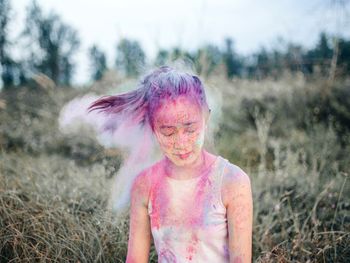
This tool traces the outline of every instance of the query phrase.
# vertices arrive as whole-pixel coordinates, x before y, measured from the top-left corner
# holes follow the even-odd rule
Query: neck
[[[173,177],[185,179],[195,177],[199,174],[205,170],[209,163],[208,162],[209,153],[208,153],[204,150],[202,150],[198,157],[194,162],[189,165],[185,166],[178,166],[176,165],[167,158],[165,160],[165,172],[168,176]]]

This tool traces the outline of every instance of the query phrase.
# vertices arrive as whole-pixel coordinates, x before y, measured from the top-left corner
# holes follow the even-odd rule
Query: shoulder
[[[231,201],[240,197],[246,196],[246,198],[251,198],[251,181],[249,175],[240,167],[227,161],[223,172],[222,185],[222,196],[223,202],[226,207]]]
[[[250,178],[248,174],[240,167],[239,166],[232,163],[227,160],[224,168],[223,175],[223,183],[224,185],[229,184],[244,184],[249,183],[250,185]]]
[[[152,182],[158,173],[161,163],[161,161],[159,161],[150,166],[145,168],[141,171],[138,174],[135,178],[133,182],[132,189],[135,190],[140,189],[147,188],[151,186]]]
[[[149,194],[151,187],[151,186],[154,181],[160,166],[160,162],[159,161],[154,164],[150,166],[143,169],[135,178],[132,184],[131,190],[131,194],[133,199],[141,199],[145,204],[148,202]]]

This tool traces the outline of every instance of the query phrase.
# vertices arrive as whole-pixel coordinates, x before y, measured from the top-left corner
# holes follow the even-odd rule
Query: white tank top
[[[224,168],[228,161],[219,155],[206,174],[189,179],[181,180],[159,175],[153,177],[148,206],[148,211],[150,218],[152,235],[158,256],[158,262],[162,263],[207,262],[224,263],[229,262],[227,221],[226,214],[226,210],[221,198],[221,186]]]

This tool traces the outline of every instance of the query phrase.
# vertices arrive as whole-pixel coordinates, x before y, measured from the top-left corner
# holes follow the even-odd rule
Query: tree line
[[[116,56],[112,68],[128,77],[135,77],[150,65],[160,66],[176,59],[183,59],[189,61],[193,66],[196,73],[205,77],[209,77],[219,71],[224,73],[227,78],[231,79],[235,77],[261,79],[269,77],[279,78],[285,70],[293,73],[301,72],[307,75],[319,74],[323,76],[334,73],[336,68],[337,75],[344,76],[350,74],[350,41],[343,38],[336,38],[321,32],[315,47],[307,49],[296,43],[287,43],[281,48],[275,48],[268,50],[263,47],[259,50],[247,56],[242,56],[236,52],[233,39],[227,37],[221,46],[211,44],[207,44],[193,51],[185,50],[179,47],[159,50],[154,61],[149,62],[141,45],[138,41],[130,39],[121,39],[116,45]],[[12,22],[13,11],[10,0],[0,0],[0,69],[2,84],[5,89],[11,87],[25,85],[34,74],[43,73],[53,80],[57,85],[70,86],[76,69],[76,65],[73,59],[80,47],[79,32],[63,21],[59,15],[53,12],[45,13],[35,0],[30,3],[26,10],[25,26],[15,41],[10,40],[9,28]],[[94,44],[89,48],[87,56],[89,57],[91,73],[91,79],[95,81],[100,80],[109,68],[106,54],[101,48]],[[14,58],[13,53],[14,47],[21,51],[20,58]]]

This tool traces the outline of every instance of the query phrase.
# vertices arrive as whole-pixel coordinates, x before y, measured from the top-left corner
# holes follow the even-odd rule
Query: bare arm
[[[227,214],[229,237],[229,244],[230,262],[235,263],[252,263],[252,238],[253,204],[251,186],[249,176],[240,169],[236,170],[227,171],[229,174],[225,176],[224,185],[223,190],[224,188],[223,200],[227,210]]]
[[[151,234],[150,225],[147,207],[148,201],[148,194],[149,184],[147,178],[147,173],[143,172],[138,175],[133,184],[131,191],[130,218],[130,225],[128,247],[128,251],[127,256],[126,263],[145,263],[149,262],[149,254],[151,242]]]

